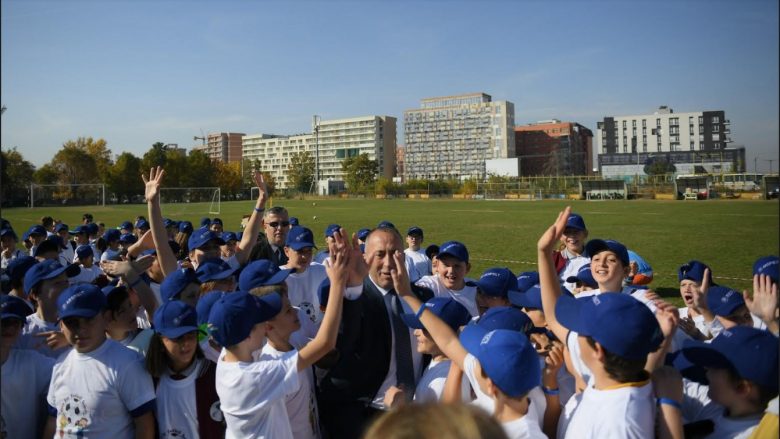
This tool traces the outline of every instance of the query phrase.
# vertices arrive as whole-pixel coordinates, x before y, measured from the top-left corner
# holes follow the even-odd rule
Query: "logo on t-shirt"
[[[179,430],[175,429],[170,429],[162,433],[161,438],[162,439],[187,439],[187,437],[185,433]]]
[[[71,395],[60,404],[58,410],[57,427],[61,437],[64,434],[79,434],[88,428],[91,423],[91,417],[85,405],[84,398],[78,395]]]
[[[221,409],[220,401],[215,401],[210,407],[209,412],[211,419],[216,422],[224,422],[224,416]]]

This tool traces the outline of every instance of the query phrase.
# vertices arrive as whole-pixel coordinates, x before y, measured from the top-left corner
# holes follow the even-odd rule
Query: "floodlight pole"
[[[320,178],[319,163],[319,125],[321,120],[319,115],[313,115],[313,127],[315,135],[315,187],[315,194],[317,194],[318,183]]]
[[[769,174],[772,174],[772,163],[776,160],[772,159],[768,159],[764,161],[770,162],[769,163]]]

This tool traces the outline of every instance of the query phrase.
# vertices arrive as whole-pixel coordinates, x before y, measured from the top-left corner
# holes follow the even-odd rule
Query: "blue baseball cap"
[[[680,266],[678,270],[678,281],[687,280],[691,280],[697,283],[702,284],[704,277],[704,271],[709,268],[706,264],[695,260],[693,260]],[[712,270],[710,269],[709,276],[710,286],[717,285],[712,282]]]
[[[377,228],[387,228],[396,229],[395,225],[391,222],[386,220],[382,220],[377,226]]]
[[[685,340],[682,351],[684,356],[693,364],[707,368],[722,369],[730,369],[738,374],[742,378],[756,383],[772,393],[778,393],[778,339],[768,331],[761,330],[750,327],[739,326],[723,331],[709,343],[704,343],[692,340]]]
[[[92,247],[88,245],[81,245],[76,248],[75,252],[78,259],[78,260],[82,261],[90,256],[93,256],[94,254]]]
[[[201,228],[194,232],[189,238],[188,243],[188,247],[190,251],[197,249],[203,246],[209,242],[209,241],[216,240],[218,245],[224,245],[225,243],[223,239],[218,235],[214,232],[210,230]]]
[[[67,224],[61,223],[55,226],[54,232],[57,233],[58,233],[64,230],[67,231],[68,231],[69,228]]]
[[[14,240],[18,240],[18,237],[12,228],[8,227],[0,229],[0,237],[9,236],[13,238]]]
[[[162,304],[155,312],[153,317],[154,331],[169,339],[176,339],[188,333],[193,332],[198,330],[198,316],[195,308],[183,302],[175,300]]]
[[[774,283],[778,283],[780,276],[779,271],[779,267],[780,259],[776,256],[767,256],[760,258],[754,263],[753,268],[753,275],[765,275],[769,276]]]
[[[88,227],[85,225],[78,225],[76,228],[71,231],[69,231],[69,234],[75,235],[82,234],[80,233],[88,234]]]
[[[123,292],[127,293],[128,291],[127,287],[123,285],[124,286],[119,286],[119,285],[115,283],[116,284],[110,284],[102,288],[101,291],[106,297],[108,300],[108,297],[112,294],[116,292]]]
[[[330,283],[330,279],[326,277],[322,281],[318,287],[317,293],[320,305],[326,308],[329,297]]]
[[[102,237],[107,243],[118,240],[120,239],[121,235],[120,231],[115,229],[107,229],[104,233]]]
[[[25,234],[26,237],[23,239],[26,239],[31,236],[34,235],[46,236],[47,235],[46,230],[42,225],[34,225],[29,228]]]
[[[194,283],[199,284],[198,278],[193,270],[189,268],[181,268],[166,276],[160,286],[160,292],[163,303],[173,300],[178,299],[180,294],[189,284]]]
[[[338,231],[341,227],[337,224],[329,224],[325,230],[325,237],[327,238],[329,237],[333,237],[333,234]]]
[[[457,332],[460,327],[466,325],[471,320],[471,316],[468,310],[461,304],[455,300],[449,297],[433,297],[422,305],[429,311],[437,316],[455,331]],[[425,329],[425,327],[416,315],[412,313],[405,313],[400,316],[403,321],[409,328],[416,329]]]
[[[77,317],[92,318],[105,309],[107,305],[107,300],[100,288],[92,284],[80,284],[64,289],[57,299],[58,319],[61,320],[71,317]]]
[[[665,365],[670,366],[679,371],[684,378],[705,385],[709,385],[709,381],[706,375],[706,370],[704,367],[698,366],[689,361],[683,354],[682,349],[669,353],[665,356],[664,363]]]
[[[193,225],[191,222],[187,221],[182,221],[178,223],[178,228],[179,232],[184,233],[192,233],[193,231]]]
[[[134,228],[133,223],[129,221],[125,221],[123,222],[122,222],[119,228],[121,230],[125,230],[132,231]]]
[[[52,251],[59,253],[63,247],[62,243],[62,239],[57,235],[49,235],[35,250],[32,256],[39,256],[47,252]]]
[[[215,258],[217,259],[208,259],[201,263],[195,273],[200,283],[217,280],[222,280],[234,275],[237,269],[233,268],[221,259]]]
[[[514,307],[508,306],[491,307],[473,323],[488,331],[499,329],[516,331],[525,333],[534,328],[533,322],[524,312]]]
[[[290,229],[287,235],[285,245],[286,246],[298,251],[304,248],[311,247],[316,248],[312,231],[306,227],[297,226]]]
[[[628,295],[616,293],[606,293],[579,299],[566,296],[559,297],[555,310],[557,320],[569,330],[576,331],[579,335],[592,337],[608,351],[618,356],[631,360],[641,360],[659,347],[664,338],[655,315],[643,303]]]
[[[208,330],[210,334],[220,345],[227,347],[235,345],[247,338],[256,324],[264,322],[274,317],[281,311],[282,299],[278,293],[272,293],[259,297],[240,291],[223,295],[220,299],[215,302],[208,317]]]
[[[531,271],[529,272],[524,272],[517,276],[517,291],[523,292],[532,287],[540,283],[539,274],[537,271]]]
[[[298,226],[299,224],[299,219],[296,217],[290,217],[289,220],[291,226]]]
[[[14,318],[24,322],[27,316],[33,313],[33,311],[25,301],[18,297],[4,294],[5,295],[0,296],[0,319]]]
[[[139,229],[150,229],[150,226],[148,221],[144,219],[140,219],[135,223],[135,227]]]
[[[30,268],[38,263],[38,262],[35,258],[30,256],[25,255],[15,258],[9,262],[6,269],[6,273],[12,281],[23,279],[25,275]]]
[[[225,231],[227,232],[223,232],[221,238],[222,236],[223,241],[227,242],[232,240],[233,241],[237,241],[239,240],[237,235],[233,232]]]
[[[175,221],[169,218],[164,218],[163,220],[163,224],[165,228],[176,227],[178,226],[178,222]]]
[[[24,279],[24,289],[26,294],[29,294],[35,286],[42,281],[52,279],[64,273],[69,277],[76,276],[80,271],[80,267],[76,264],[71,264],[63,267],[57,260],[45,260],[30,267],[25,274]]]
[[[223,221],[219,218],[216,217],[212,219],[210,223],[212,225],[218,225],[222,226],[223,225]]]
[[[725,286],[716,286],[708,289],[706,297],[707,307],[716,315],[723,317],[727,317],[740,307],[745,305],[744,299],[741,293],[735,290]]]
[[[367,228],[361,228],[357,233],[357,238],[362,241],[363,241],[367,238],[371,231],[371,229]]]
[[[210,311],[215,303],[225,294],[223,291],[214,290],[208,292],[200,297],[196,304],[197,320],[198,327],[199,325],[207,324]]]
[[[485,373],[500,390],[510,397],[516,398],[526,394],[531,390],[541,384],[541,370],[538,355],[526,336],[516,331],[499,329],[495,330],[487,330],[477,325],[468,325],[460,335],[461,343],[470,353],[476,357]]]
[[[582,217],[578,214],[574,213],[570,213],[570,214],[567,220],[565,228],[572,228],[583,231],[587,230],[585,223]]]
[[[592,258],[597,254],[604,251],[611,251],[615,253],[624,266],[629,266],[630,261],[627,249],[625,246],[617,241],[613,240],[591,239],[585,246],[585,252],[588,257]]]
[[[424,252],[429,259],[432,259],[438,255],[440,247],[439,246],[435,244],[431,244],[426,247]]]
[[[469,255],[468,251],[466,247],[463,243],[456,241],[447,241],[440,246],[438,256],[441,260],[442,256],[449,255],[461,261],[468,263],[469,261]]]
[[[516,306],[541,310],[543,309],[540,284],[536,284],[529,287],[524,291],[518,292],[510,292],[508,296],[511,304]],[[572,293],[561,285],[561,294],[573,297]]]
[[[238,241],[241,241],[243,237],[243,231],[239,231],[236,235]]]
[[[469,281],[465,283],[469,286],[476,286],[484,294],[495,297],[507,297],[509,293],[517,291],[517,280],[514,274],[507,268],[490,268],[484,272],[478,281]]]
[[[200,221],[200,227],[206,227],[210,225],[211,221],[211,219],[207,217],[202,217]]]
[[[246,266],[244,268],[239,276],[239,287],[240,291],[248,292],[256,287],[270,285],[278,284],[284,281],[293,270],[291,269],[281,269],[271,261],[266,259],[260,259],[252,262]]]
[[[411,226],[407,231],[407,236],[414,235],[418,235],[423,238],[423,229],[417,226]]]
[[[96,235],[99,231],[99,226],[95,223],[90,223],[86,225],[85,225],[87,232],[88,235]]]
[[[135,235],[128,233],[128,234],[121,235],[119,239],[120,243],[130,245],[135,243],[139,240],[138,239]]]
[[[584,265],[579,268],[577,273],[573,276],[569,276],[566,280],[566,282],[573,283],[580,282],[589,287],[594,288],[598,288],[598,284],[593,277],[591,269],[591,264],[589,263]]]

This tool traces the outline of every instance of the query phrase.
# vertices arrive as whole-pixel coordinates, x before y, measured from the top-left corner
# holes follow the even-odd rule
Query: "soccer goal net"
[[[79,206],[105,206],[106,196],[104,184],[30,184],[30,207]]]
[[[177,188],[165,187],[160,189],[160,200],[163,211],[165,217],[190,214],[221,214],[221,191],[219,187],[193,187]]]

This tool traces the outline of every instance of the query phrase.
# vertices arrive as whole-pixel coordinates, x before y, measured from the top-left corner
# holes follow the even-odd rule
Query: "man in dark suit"
[[[289,261],[284,252],[284,248],[287,235],[290,229],[290,224],[288,211],[284,207],[276,206],[265,211],[263,218],[263,227],[265,234],[260,236],[257,243],[252,250],[249,260],[267,259],[271,260],[278,266],[284,265]]]
[[[355,268],[356,273],[368,271],[361,286],[348,288],[348,293],[357,287],[358,295],[348,294],[352,299],[345,299],[342,315],[342,324],[337,342],[338,360],[321,382],[319,397],[320,417],[331,438],[359,438],[369,422],[385,408],[383,398],[388,388],[395,386],[405,389],[412,396],[423,367],[422,355],[416,350],[416,342],[411,330],[402,323],[398,314],[413,312],[394,292],[391,270],[405,270],[405,267],[396,267],[393,257],[394,252],[403,252],[403,242],[399,233],[394,228],[377,228],[368,235],[363,258],[365,265]],[[417,289],[415,293],[422,302],[432,297],[431,291]],[[354,285],[352,277],[350,284]]]

